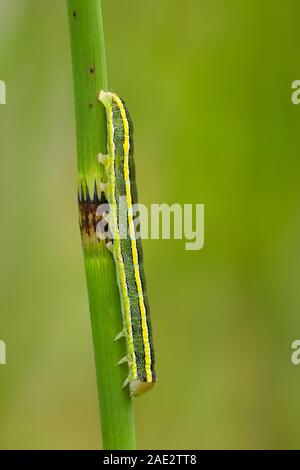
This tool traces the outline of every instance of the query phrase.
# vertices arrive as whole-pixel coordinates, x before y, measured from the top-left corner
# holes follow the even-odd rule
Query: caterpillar
[[[131,395],[137,396],[151,389],[156,381],[155,362],[149,308],[145,284],[141,240],[136,237],[133,213],[133,205],[137,203],[137,193],[133,155],[133,130],[128,111],[123,101],[114,93],[101,91],[99,97],[100,102],[105,106],[107,125],[107,154],[98,156],[99,162],[104,165],[107,178],[107,183],[102,187],[109,205],[109,219],[113,229],[113,239],[107,243],[107,247],[111,250],[115,261],[117,277],[121,303],[124,329],[115,339],[126,337],[127,356],[121,359],[119,364],[128,362],[129,374],[123,385],[129,385]],[[126,202],[126,214],[128,226],[126,237],[121,237],[120,204],[122,197]]]

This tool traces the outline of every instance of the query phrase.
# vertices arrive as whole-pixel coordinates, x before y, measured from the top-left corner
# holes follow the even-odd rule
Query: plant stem
[[[95,188],[99,188],[100,179],[104,176],[97,159],[97,154],[106,152],[106,118],[104,108],[97,99],[101,89],[107,90],[106,64],[101,7],[101,0],[67,0],[73,67],[77,135],[78,169],[78,188],[80,196],[80,211],[84,258],[88,290],[96,369],[101,420],[103,449],[135,449],[135,436],[133,410],[128,388],[122,390],[122,385],[128,373],[128,367],[115,365],[126,353],[125,340],[114,341],[115,336],[123,329],[122,316],[113,257],[106,248],[104,242],[97,239],[95,231],[96,221],[96,209],[100,202],[100,195]]]

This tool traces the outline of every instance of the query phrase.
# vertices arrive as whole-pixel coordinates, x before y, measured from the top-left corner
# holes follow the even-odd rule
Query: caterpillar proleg
[[[137,203],[137,195],[133,155],[132,125],[124,102],[114,93],[100,91],[99,100],[103,103],[106,109],[107,125],[107,155],[99,155],[99,162],[105,166],[107,181],[104,191],[110,210],[109,219],[114,229],[113,240],[109,247],[114,257],[118,282],[123,318],[124,331],[120,333],[116,339],[125,336],[127,347],[127,357],[121,359],[120,363],[127,361],[129,368],[129,375],[124,385],[129,383],[131,395],[137,396],[152,388],[156,380],[154,354],[149,309],[145,285],[141,241],[136,239],[136,235],[132,210],[133,205]],[[126,214],[128,226],[128,235],[125,239],[120,234],[119,206],[121,197],[126,201]]]

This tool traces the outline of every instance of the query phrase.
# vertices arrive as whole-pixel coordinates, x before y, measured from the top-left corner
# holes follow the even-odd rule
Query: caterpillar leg
[[[110,171],[111,158],[110,157],[108,154],[101,154],[101,152],[98,156],[98,162],[104,166],[106,174],[108,174]]]
[[[123,357],[117,364],[117,365],[121,365],[125,363],[130,364],[130,359],[127,355]]]
[[[107,165],[109,158],[110,157],[106,154],[99,153],[98,156],[98,161],[99,163],[104,165],[105,166]]]
[[[107,189],[107,183],[101,182],[100,183],[100,191],[105,193]]]
[[[117,341],[122,338],[126,336],[126,333],[124,328],[120,333],[117,334],[114,340],[115,341]]]
[[[130,380],[129,375],[125,380],[122,386],[122,390],[123,389],[130,383]]]
[[[106,243],[106,247],[112,254],[113,250],[113,244],[111,240],[110,240]]]

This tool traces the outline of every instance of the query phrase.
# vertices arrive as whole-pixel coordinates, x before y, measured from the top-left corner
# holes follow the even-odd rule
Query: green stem
[[[104,108],[97,99],[101,89],[107,90],[106,64],[101,7],[101,0],[67,0],[72,54],[76,117],[78,164],[78,187],[81,192],[80,210],[84,257],[90,309],[96,368],[102,431],[103,449],[135,449],[135,436],[133,410],[128,388],[122,390],[122,385],[128,373],[127,366],[116,366],[117,362],[127,353],[124,340],[114,341],[115,336],[122,330],[122,317],[114,263],[112,256],[106,248],[104,243],[99,241],[95,235],[96,208],[100,201],[94,188],[99,186],[100,179],[104,176],[97,160],[97,154],[106,152],[106,120]]]

